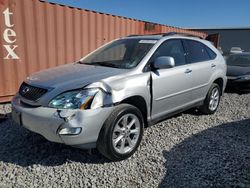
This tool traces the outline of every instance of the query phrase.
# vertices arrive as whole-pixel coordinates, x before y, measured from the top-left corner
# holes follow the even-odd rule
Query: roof
[[[125,38],[138,39],[153,40],[158,40],[162,38],[162,36],[160,35],[134,35],[130,36],[123,37]]]

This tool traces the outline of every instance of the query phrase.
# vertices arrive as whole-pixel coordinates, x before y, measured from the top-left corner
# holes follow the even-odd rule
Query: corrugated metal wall
[[[0,0],[0,31],[1,35],[0,44],[0,102],[8,101],[16,93],[21,82],[31,73],[44,69],[75,61],[87,54],[101,45],[116,38],[132,34],[146,34],[166,32],[179,32],[188,33],[204,37],[207,35],[199,32],[183,30],[183,29],[145,22],[138,20],[80,9],[48,3],[41,2],[38,0]]]

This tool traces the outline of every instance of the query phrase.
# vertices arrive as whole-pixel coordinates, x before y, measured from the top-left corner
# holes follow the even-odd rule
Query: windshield
[[[110,67],[126,69],[130,69],[136,67],[147,53],[157,41],[158,40],[154,40],[130,39],[121,39],[113,42],[101,48],[85,58],[80,61],[79,63],[81,63],[93,65],[106,66]]]
[[[234,56],[230,56],[227,60],[227,65],[234,66],[249,67],[250,67],[250,55],[232,55]]]

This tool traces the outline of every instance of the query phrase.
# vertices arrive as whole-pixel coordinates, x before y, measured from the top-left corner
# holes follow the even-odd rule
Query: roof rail
[[[166,33],[159,33],[149,34],[145,34],[146,36],[153,35],[160,35],[164,37],[165,36],[167,36],[180,35],[192,37],[196,37],[202,39],[202,37],[186,33],[176,32],[168,32]],[[144,34],[140,35],[132,34],[134,35],[129,35],[125,37],[132,37],[141,36],[145,36],[143,35]]]
[[[167,33],[163,33],[162,36],[166,36],[179,35],[187,36],[192,37],[196,37],[202,39],[202,37],[190,34],[186,33],[176,32],[169,32]]]

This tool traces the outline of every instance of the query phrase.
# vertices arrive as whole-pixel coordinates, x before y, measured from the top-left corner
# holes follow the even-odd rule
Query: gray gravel
[[[234,187],[250,187],[250,94],[239,95],[226,93],[223,98],[218,112],[214,115],[208,116],[200,115],[195,111],[186,112],[146,129],[143,140],[139,149],[134,156],[127,160],[119,162],[110,162],[101,156],[95,149],[92,152],[76,149],[66,146],[49,142],[39,135],[32,133],[17,125],[10,119],[0,121],[0,187],[118,187]]]

